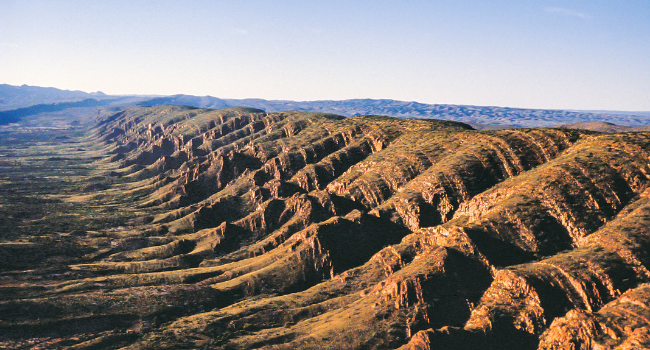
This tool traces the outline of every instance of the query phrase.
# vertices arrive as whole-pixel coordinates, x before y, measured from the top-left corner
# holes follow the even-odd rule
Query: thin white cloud
[[[549,13],[553,13],[562,15],[566,16],[577,17],[585,19],[591,18],[592,17],[588,14],[583,13],[579,12],[569,9],[557,7],[548,7],[544,10]]]
[[[242,35],[246,35],[248,34],[248,30],[241,28],[236,28],[234,29],[235,33]]]
[[[4,42],[0,42],[0,47],[13,48],[18,48],[19,46],[18,44],[14,43]]]

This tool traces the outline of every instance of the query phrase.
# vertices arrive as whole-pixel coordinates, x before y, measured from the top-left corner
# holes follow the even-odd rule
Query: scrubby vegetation
[[[524,129],[477,131],[465,124],[438,120],[404,120],[378,116],[339,117],[335,115],[298,112],[269,113],[249,108],[204,109],[161,105],[104,113],[92,129],[3,134],[0,140],[0,348],[137,349],[295,349],[422,349],[581,348],[634,346],[648,343],[647,291],[650,275],[648,220],[650,133],[603,133],[567,129]]]

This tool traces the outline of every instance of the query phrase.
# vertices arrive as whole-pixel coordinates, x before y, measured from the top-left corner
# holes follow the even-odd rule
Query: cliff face
[[[69,261],[68,276],[56,281],[34,278],[33,285],[14,285],[0,301],[1,327],[18,339],[53,336],[38,329],[69,324],[50,345],[72,344],[81,348],[106,348],[118,343],[127,348],[249,348],[450,349],[469,348],[574,349],[629,348],[648,343],[647,284],[650,280],[649,223],[650,133],[602,134],[565,129],[535,129],[475,131],[464,124],[431,120],[402,120],[373,116],[348,118],[298,112],[268,113],[252,109],[203,110],[184,107],[163,106],[128,110],[102,118],[89,137],[104,157],[96,161],[115,182],[95,196],[138,213],[124,228],[100,231],[111,240],[94,242],[90,236],[77,238],[91,250],[81,258]],[[11,312],[12,307],[23,310],[56,309],[50,316]],[[90,318],[94,323],[90,330],[80,325]],[[84,306],[84,300],[93,300],[93,308]]]

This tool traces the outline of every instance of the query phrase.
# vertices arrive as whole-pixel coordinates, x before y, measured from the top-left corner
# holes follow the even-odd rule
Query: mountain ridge
[[[443,119],[468,123],[478,128],[505,127],[551,127],[557,125],[584,122],[608,122],[623,126],[638,127],[650,125],[650,112],[625,112],[554,110],[482,106],[432,104],[384,99],[364,99],[305,101],[269,100],[251,98],[247,99],[225,99],[209,96],[178,95],[164,96],[114,96],[91,94],[81,92],[25,86],[19,87],[2,84],[0,90],[0,109],[6,110],[26,107],[37,104],[78,101],[89,98],[96,99],[129,98],[131,102],[123,104],[124,108],[130,105],[152,106],[165,104],[174,105],[184,105],[201,108],[251,107],[271,112],[279,112],[289,110],[337,114],[348,117],[359,115],[385,115],[400,118]],[[33,91],[31,95],[27,92],[21,97],[16,95],[16,91]],[[11,89],[12,93],[4,92]]]
[[[30,86],[26,85],[16,86],[5,84],[0,84],[0,111],[29,107],[34,105],[59,103],[64,102],[75,102],[87,99],[99,99],[110,98],[102,92],[89,93],[77,90],[63,90],[52,87],[46,87]]]
[[[4,230],[0,232],[0,345],[8,348],[145,349],[211,348],[232,349],[556,349],[579,343],[614,348],[650,343],[648,296],[650,257],[650,132],[604,133],[572,129],[528,128],[502,130],[473,130],[469,125],[453,121],[366,116],[351,117],[296,111],[268,113],[260,109],[228,107],[220,110],[164,105],[153,107],[133,107],[102,114],[92,129],[16,134],[0,140],[0,217]],[[614,317],[628,310],[635,312],[629,317]]]

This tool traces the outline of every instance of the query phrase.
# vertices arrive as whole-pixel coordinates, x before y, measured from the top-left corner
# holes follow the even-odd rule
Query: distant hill
[[[577,129],[593,131],[608,133],[617,132],[642,131],[646,131],[650,130],[650,126],[646,126],[634,127],[617,125],[612,123],[604,122],[579,122],[575,123],[565,124],[555,126],[556,128],[569,129]]]
[[[177,95],[169,96],[158,97],[138,103],[137,105],[144,106],[171,105],[180,105],[204,108],[212,108],[217,109],[230,107],[231,104],[221,99],[211,96],[207,96]],[[234,103],[236,105],[240,104]]]
[[[22,108],[40,104],[50,104],[64,102],[70,102],[81,101],[87,99],[93,99],[98,100],[112,98],[101,92],[89,93],[78,91],[63,90],[50,87],[42,87],[22,85],[23,86],[15,86],[4,84],[0,84],[0,111]]]
[[[576,123],[564,124],[556,126],[557,128],[570,129],[577,129],[594,131],[601,132],[621,132],[630,131],[635,128],[632,127],[616,125],[616,124],[605,122],[578,122]]]

